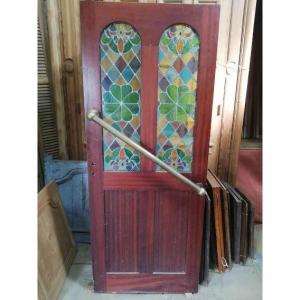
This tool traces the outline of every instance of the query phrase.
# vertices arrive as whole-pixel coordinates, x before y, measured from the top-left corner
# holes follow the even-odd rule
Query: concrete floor
[[[256,256],[254,260],[248,259],[246,266],[238,265],[234,265],[231,271],[228,271],[222,274],[212,271],[210,273],[210,283],[206,286],[199,286],[199,292],[196,294],[102,294],[93,292],[92,269],[89,249],[89,245],[83,244],[79,245],[77,255],[59,296],[59,300],[88,300],[92,299],[105,300],[166,300],[182,300],[186,299],[209,300],[258,300],[262,299],[262,225],[255,225],[255,234]]]

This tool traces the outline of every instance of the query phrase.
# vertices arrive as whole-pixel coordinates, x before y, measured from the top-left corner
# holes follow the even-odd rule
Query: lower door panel
[[[109,190],[104,193],[105,214],[105,227],[106,287],[107,291],[165,291],[180,292],[196,290],[198,283],[193,275],[196,269],[193,265],[197,266],[200,254],[192,252],[202,237],[194,235],[198,232],[203,211],[202,202],[193,192],[164,190],[154,191],[121,191]]]

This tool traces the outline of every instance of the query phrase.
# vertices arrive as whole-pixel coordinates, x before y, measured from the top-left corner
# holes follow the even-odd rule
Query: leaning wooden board
[[[236,188],[237,193],[247,202],[248,206],[248,211],[247,230],[247,257],[254,258],[254,224],[255,210],[255,206],[240,190]]]
[[[207,174],[207,179],[210,189],[211,187],[212,193],[213,214],[214,216],[214,224],[216,241],[217,255],[217,267],[219,272],[223,272],[225,271],[224,266],[224,256],[225,256],[223,232],[223,225],[221,195],[221,187],[220,185],[213,175],[210,170],[209,170]]]
[[[64,282],[67,273],[74,259],[76,252],[76,248],[61,202],[60,197],[58,193],[56,184],[52,181],[43,188],[38,195],[38,294],[39,300],[56,300]]]
[[[221,188],[222,202],[223,225],[224,244],[225,252],[225,258],[227,267],[230,269],[232,268],[231,248],[230,233],[230,195],[228,191],[220,179],[211,171],[210,171],[219,184]]]
[[[240,244],[239,257],[240,255],[239,261],[240,263],[245,264],[247,259],[247,253],[248,245],[247,247],[248,231],[248,202],[240,195],[236,189],[229,185],[228,184],[228,188],[231,194],[235,197],[240,200],[241,206],[241,213],[240,234]]]
[[[231,246],[232,244],[231,251],[231,256],[233,259],[234,263],[239,264],[240,262],[240,251],[241,229],[241,220],[242,206],[242,202],[240,198],[236,196],[236,195],[233,191],[233,189],[229,184],[224,182],[225,187],[229,191],[230,195],[230,225],[231,231],[230,229]]]

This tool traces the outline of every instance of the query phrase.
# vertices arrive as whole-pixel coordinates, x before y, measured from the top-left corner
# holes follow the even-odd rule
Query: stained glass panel
[[[100,55],[101,77],[102,101],[102,110],[104,120],[133,140],[138,143],[140,142],[140,71],[141,64],[140,55],[141,41],[139,35],[130,25],[121,23],[113,23],[105,29],[100,38]],[[104,171],[139,171],[140,167],[140,154],[105,130],[103,131]]]
[[[195,116],[196,94],[198,61],[198,56],[200,44],[198,36],[189,26],[183,25],[173,25],[164,31],[159,43],[158,98],[157,121],[157,141],[156,152],[159,158],[169,165],[173,166],[177,171],[190,173],[192,169],[193,136],[193,132]],[[157,166],[157,171],[162,171],[161,167]]]

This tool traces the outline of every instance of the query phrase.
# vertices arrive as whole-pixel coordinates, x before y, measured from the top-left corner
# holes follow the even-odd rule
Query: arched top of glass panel
[[[159,46],[163,48],[166,47],[175,55],[183,55],[183,56],[189,52],[195,53],[196,52],[198,53],[200,42],[198,35],[193,28],[187,25],[181,24],[176,24],[167,28],[163,33],[161,37]]]
[[[100,58],[101,78],[102,106],[103,118],[114,127],[136,142],[140,143],[140,95],[141,73],[141,60],[140,56],[141,42],[140,38],[138,34],[131,25],[123,23],[111,23],[102,33],[100,39]],[[112,135],[104,129],[103,134],[104,171],[139,171],[140,167],[140,155],[133,149]]]
[[[159,158],[179,171],[188,173],[192,171],[193,137],[193,131],[195,120],[196,92],[197,84],[198,59],[200,43],[198,35],[191,27],[181,24],[177,24],[166,29],[162,34],[159,45],[158,70],[158,85],[157,134],[157,142],[156,151]],[[158,171],[161,171],[160,167],[156,167]]]
[[[129,52],[132,48],[136,48],[135,50],[139,49],[141,45],[141,41],[139,35],[136,31],[131,25],[124,23],[113,23],[106,27],[101,35],[100,42],[102,46],[107,45],[113,52],[118,53],[125,53]]]

